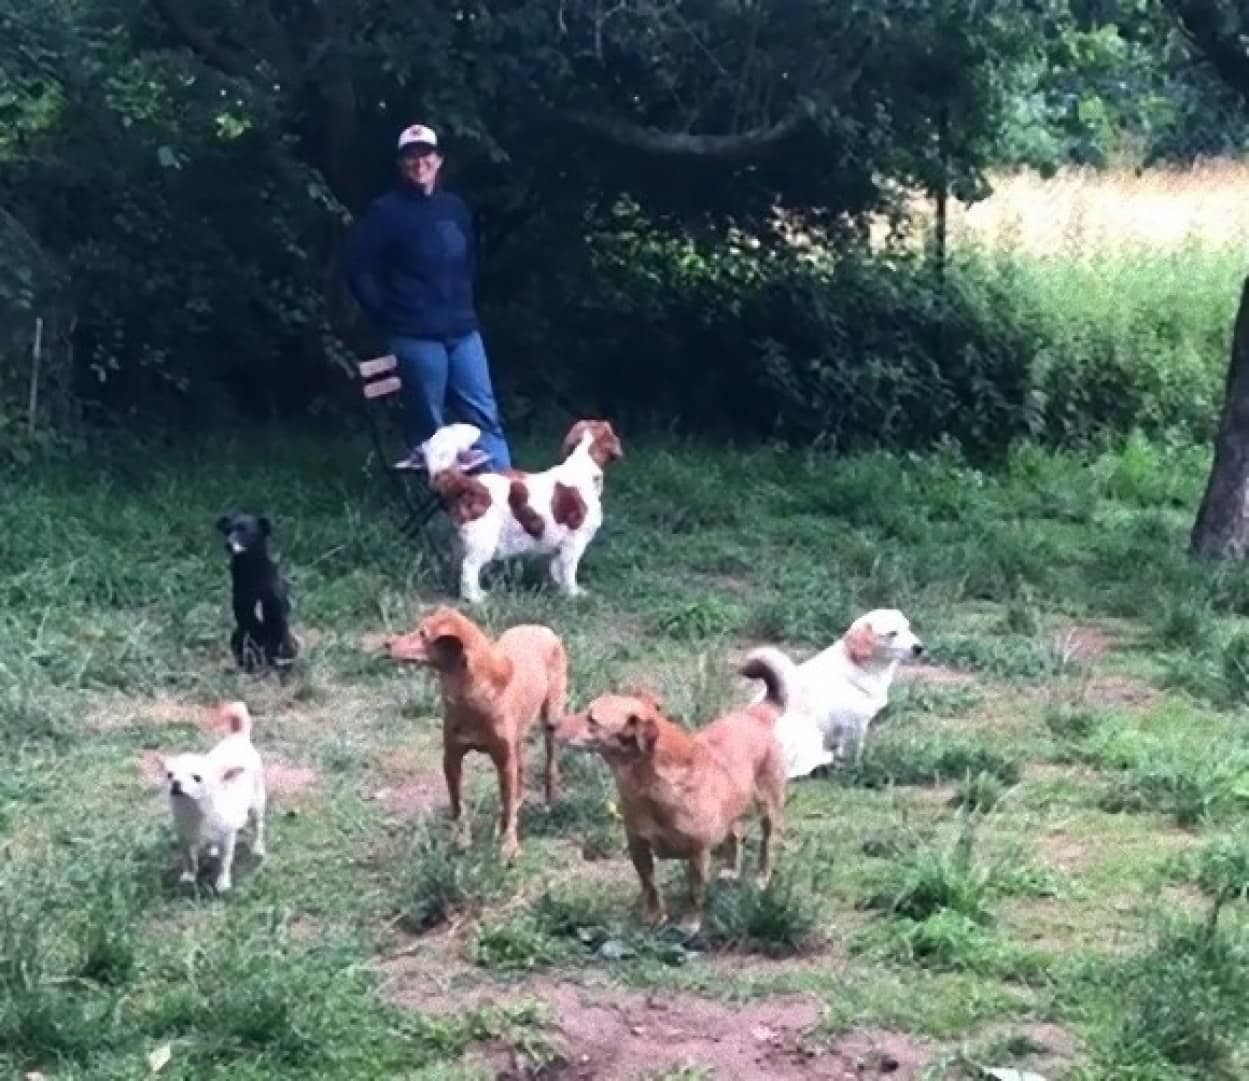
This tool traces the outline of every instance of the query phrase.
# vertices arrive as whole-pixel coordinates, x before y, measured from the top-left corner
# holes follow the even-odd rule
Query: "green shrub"
[[[1114,1005],[1115,1021],[1108,1044],[1098,1056],[1111,1071],[1097,1076],[1175,1076],[1153,1071],[1166,1066],[1183,1068],[1187,1077],[1238,1077],[1233,1058],[1249,1036],[1249,952],[1243,939],[1200,922],[1184,920],[1163,929],[1151,946],[1109,966],[1088,989],[1088,994]],[[1127,1064],[1132,1064],[1137,1072],[1128,1073]]]
[[[850,769],[837,774],[851,784],[869,788],[879,788],[890,784],[907,785],[934,785],[988,774],[1005,786],[1016,784],[1020,777],[1020,765],[1018,761],[991,748],[964,740],[947,740],[935,737],[920,737],[907,739],[892,738],[870,743],[861,760]]]
[[[927,447],[952,442],[974,453],[1003,451],[1025,436],[1050,444],[1098,445],[1116,437],[1171,435],[1204,442],[1212,429],[1226,358],[1226,336],[1238,291],[1240,270],[1229,253],[1201,250],[1162,254],[1110,251],[1080,261],[1016,251],[961,249],[952,256],[941,284],[921,254],[840,249],[833,257],[810,259],[780,245],[751,246],[719,235],[697,240],[665,232],[624,209],[593,231],[585,269],[548,286],[558,292],[560,317],[549,324],[545,353],[568,359],[561,371],[546,373],[569,397],[608,402],[615,413],[679,420],[687,428],[830,442],[842,447]],[[1148,453],[1123,460],[1109,481],[1116,495],[1139,504],[1150,492]],[[523,320],[531,325],[543,300],[528,297]],[[646,326],[646,349],[637,349],[637,326]],[[1065,502],[1087,506],[1077,493],[1068,493]]]
[[[405,871],[399,884],[401,921],[413,932],[425,931],[461,912],[474,910],[502,895],[508,886],[512,870],[499,859],[495,842],[487,836],[475,836],[472,845],[461,852],[445,825],[424,820],[417,825],[404,865]]]

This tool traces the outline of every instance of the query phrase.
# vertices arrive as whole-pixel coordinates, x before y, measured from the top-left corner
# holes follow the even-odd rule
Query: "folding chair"
[[[401,528],[406,536],[423,538],[426,527],[442,507],[442,499],[429,487],[424,471],[397,469],[392,463],[399,457],[399,453],[388,453],[387,441],[383,435],[383,425],[392,431],[400,429],[393,419],[393,411],[398,405],[397,393],[403,388],[395,356],[387,355],[356,363],[361,383],[361,404],[379,468],[389,477],[404,519]],[[411,450],[405,446],[403,452]]]

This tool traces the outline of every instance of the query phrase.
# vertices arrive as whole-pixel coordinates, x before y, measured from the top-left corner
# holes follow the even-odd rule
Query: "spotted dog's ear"
[[[620,459],[624,456],[623,447],[610,422],[603,421],[598,423],[594,443],[594,449],[600,465],[604,465],[609,461],[615,461]]]
[[[585,433],[590,429],[591,421],[582,420],[575,423],[566,435],[562,445],[561,453],[562,457],[566,458],[575,451]]]
[[[846,633],[844,637],[847,653],[853,662],[861,665],[869,662],[875,653],[877,644],[875,633],[867,621],[862,619],[855,622]]]
[[[565,438],[562,450],[563,457],[567,458],[583,441],[588,432],[591,437],[589,453],[599,467],[603,468],[610,462],[623,458],[623,448],[610,423],[605,421],[593,420],[582,420],[574,424]]]
[[[486,514],[492,503],[488,488],[475,476],[466,475],[456,469],[440,471],[433,479],[432,487],[442,498],[451,521],[458,526],[477,519]]]

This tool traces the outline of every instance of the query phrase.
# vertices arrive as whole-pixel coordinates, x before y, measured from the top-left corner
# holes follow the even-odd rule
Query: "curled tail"
[[[764,701],[782,710],[786,709],[791,701],[797,669],[793,661],[779,649],[770,646],[757,648],[749,653],[737,671],[746,678],[761,680],[765,684],[766,693]]]
[[[469,450],[480,439],[481,432],[479,428],[465,423],[453,423],[437,430],[421,446],[425,461],[427,473],[431,479],[438,474],[455,466],[459,455]]]
[[[241,700],[220,706],[219,714],[228,724],[232,734],[241,734],[250,740],[252,728],[252,719],[246,705]]]

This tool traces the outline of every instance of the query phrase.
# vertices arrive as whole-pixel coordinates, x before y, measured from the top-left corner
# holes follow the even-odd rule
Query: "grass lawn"
[[[146,446],[0,479],[0,1073],[43,1078],[701,1078],[980,1077],[984,1067],[1029,1068],[1048,1078],[1246,1077],[1249,1066],[1249,936],[1241,900],[1249,883],[1249,840],[1240,830],[1249,800],[1249,572],[1192,566],[1182,552],[1207,462],[1203,451],[1157,449],[1140,441],[1092,462],[1028,448],[983,473],[950,458],[834,457],[630,441],[606,481],[607,523],[583,565],[584,600],[555,597],[540,569],[497,572],[481,619],[495,632],[517,621],[546,621],[564,637],[572,664],[572,702],[639,682],[658,689],[677,718],[700,723],[748,691],[731,673],[745,646],[768,641],[805,655],[834,640],[857,612],[882,604],[906,609],[932,657],[907,673],[857,769],[791,785],[778,879],[768,891],[718,886],[701,940],[642,930],[609,775],[598,761],[565,757],[564,797],[549,815],[533,792],[522,822],[522,859],[506,871],[494,859],[495,785],[485,759],[470,759],[475,847],[457,854],[446,829],[436,688],[429,674],[386,663],[377,646],[446,596],[451,573],[401,538],[354,445],[272,433],[244,445]],[[206,747],[209,708],[232,697],[248,702],[271,774],[270,861],[255,871],[245,856],[226,899],[181,889],[163,792],[143,779],[151,752]],[[303,656],[286,682],[231,671],[227,563],[212,522],[235,506],[269,514],[294,592]],[[523,447],[522,462],[550,461],[556,438]],[[684,870],[669,864],[664,877],[679,912]]]

